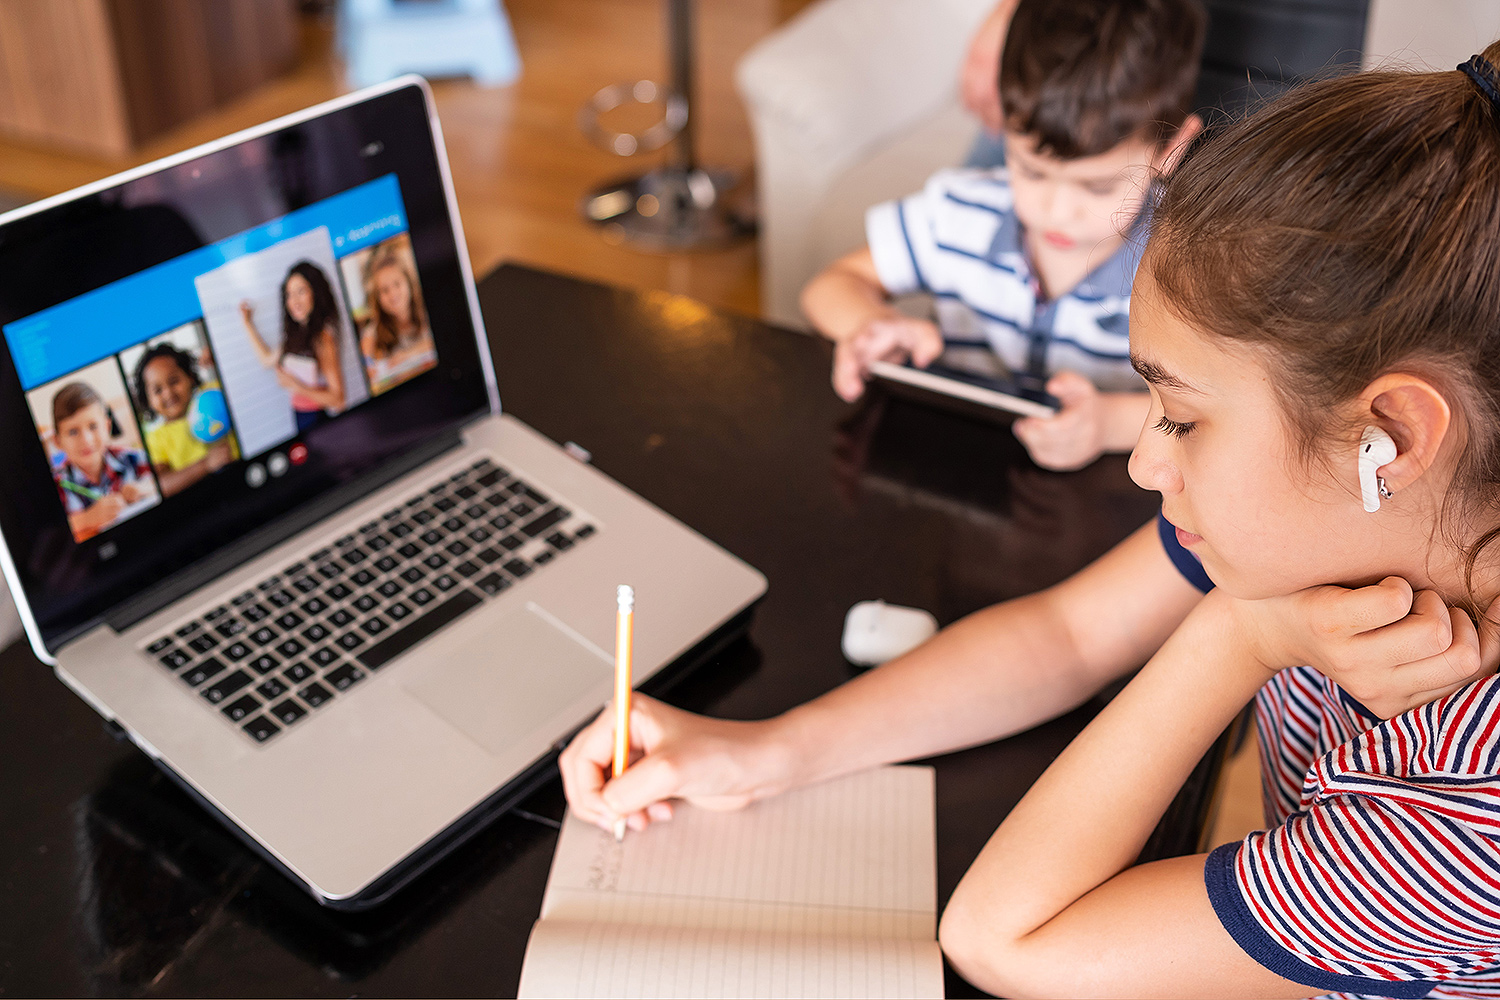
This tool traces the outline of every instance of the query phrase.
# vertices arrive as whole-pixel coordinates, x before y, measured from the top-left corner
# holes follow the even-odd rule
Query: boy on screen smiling
[[[146,455],[141,450],[111,445],[113,418],[97,392],[85,382],[71,382],[59,389],[52,399],[54,438],[66,461],[53,474],[75,538],[81,540],[91,537],[118,519],[129,505],[155,495],[155,489]]]
[[[859,398],[872,361],[908,361],[926,367],[949,346],[992,351],[1008,370],[1042,378],[1063,407],[1054,417],[1017,419],[1013,430],[1039,465],[1056,470],[1078,469],[1105,453],[1130,451],[1150,406],[1144,384],[1129,366],[1129,293],[1149,222],[1152,178],[1166,173],[1203,124],[1191,110],[1206,19],[1197,0],[1020,0],[1007,33],[998,75],[1008,166],[994,170],[940,170],[917,195],[873,207],[866,216],[867,247],[837,260],[805,286],[801,304],[815,328],[835,342],[834,388],[847,401]],[[904,316],[888,299],[917,291],[934,296],[937,322]]]

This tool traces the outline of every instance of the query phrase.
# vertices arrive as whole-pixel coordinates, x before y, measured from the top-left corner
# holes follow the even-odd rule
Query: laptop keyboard
[[[523,577],[540,570],[598,531],[595,526],[487,458],[416,495],[371,521],[146,645],[143,649],[257,743],[264,743],[331,703],[412,646]]]

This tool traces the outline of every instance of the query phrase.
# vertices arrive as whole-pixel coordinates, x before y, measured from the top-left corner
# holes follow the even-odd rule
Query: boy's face
[[[192,396],[193,382],[177,363],[169,357],[158,357],[149,362],[141,375],[149,407],[167,420],[177,420],[184,416]]]
[[[58,422],[55,431],[57,444],[71,463],[92,478],[97,479],[102,468],[105,451],[110,438],[109,422],[102,405],[97,403],[84,407]]]
[[[1119,240],[1143,206],[1153,171],[1161,167],[1166,151],[1134,137],[1097,156],[1065,160],[1037,151],[1035,138],[1012,130],[1005,130],[1006,151],[1016,215],[1027,232],[1033,249],[1053,254],[1095,256],[1101,243]]]

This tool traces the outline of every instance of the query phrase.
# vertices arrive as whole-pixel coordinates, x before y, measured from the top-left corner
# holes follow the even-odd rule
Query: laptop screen
[[[12,473],[0,502],[0,523],[34,615],[48,643],[91,625],[118,606],[278,518],[393,464],[488,409],[488,393],[422,90],[409,85],[0,225],[0,459]]]

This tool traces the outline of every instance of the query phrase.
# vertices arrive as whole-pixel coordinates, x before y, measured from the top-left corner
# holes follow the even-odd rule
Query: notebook
[[[679,804],[674,820],[615,841],[612,835],[570,815],[565,819],[538,921],[529,940],[520,984],[519,997],[942,997],[942,960],[936,937],[934,774],[929,767],[902,766],[875,769],[775,797],[738,812],[714,812]]]

